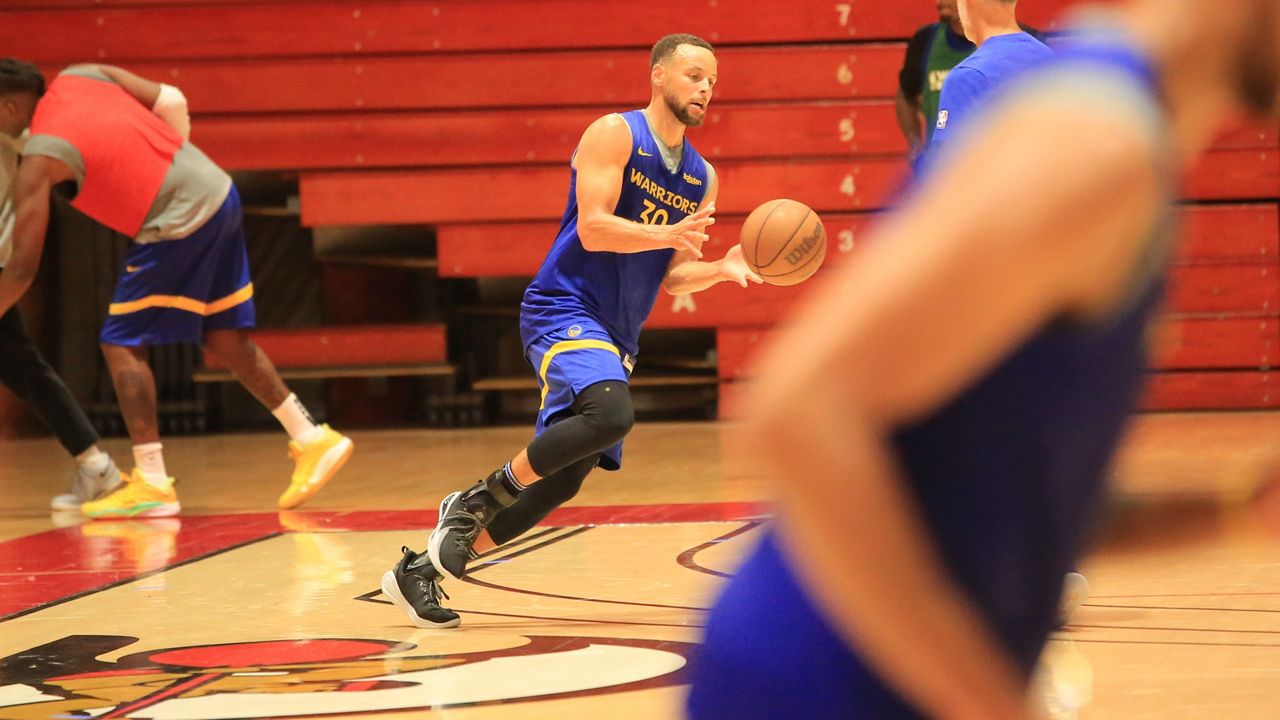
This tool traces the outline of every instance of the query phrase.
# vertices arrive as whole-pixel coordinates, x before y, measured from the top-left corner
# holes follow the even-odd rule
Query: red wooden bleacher
[[[452,375],[455,369],[446,362],[446,328],[439,324],[381,324],[278,329],[258,329],[251,331],[251,337],[270,358],[284,378],[437,375]],[[230,373],[214,354],[204,354],[204,369],[196,371],[196,381],[222,381],[232,379]]]
[[[689,136],[720,171],[719,221],[707,250],[715,258],[737,237],[743,215],[765,199],[793,196],[823,213],[830,239],[829,264],[834,268],[863,244],[874,215],[901,186],[906,170],[892,102],[906,37],[936,16],[932,3],[865,1],[772,3],[726,0],[705,3],[653,0],[639,13],[611,0],[435,0],[376,0],[354,4],[320,0],[11,0],[0,7],[6,54],[33,60],[52,73],[69,62],[111,62],[182,87],[195,113],[193,139],[228,169],[298,174],[303,221],[309,225],[434,225],[440,276],[485,277],[533,273],[552,239],[566,199],[567,159],[586,124],[603,113],[641,106],[648,99],[647,48],[655,38],[676,28],[701,34],[718,45],[721,76],[708,122]],[[1224,131],[1184,184],[1186,240],[1181,244],[1149,407],[1280,407],[1267,373],[1280,305],[1280,217],[1280,149],[1276,124],[1240,123]],[[807,288],[719,288],[691,298],[660,297],[650,325],[655,328],[715,328],[724,392],[747,370],[751,350]],[[444,363],[444,344],[410,334],[351,344],[372,355],[332,360],[354,366],[368,359],[395,366],[392,346],[432,347],[432,360],[420,355],[408,362]],[[1052,30],[1073,0],[1041,0],[1019,8],[1024,23]],[[323,365],[323,342],[313,333],[268,351],[286,366],[291,348],[304,348],[300,361]]]

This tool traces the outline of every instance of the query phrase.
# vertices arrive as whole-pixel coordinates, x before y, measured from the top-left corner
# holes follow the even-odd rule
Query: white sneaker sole
[[[420,617],[400,591],[395,576],[394,570],[388,570],[381,578],[381,589],[391,602],[404,613],[416,627],[424,629],[436,629],[457,627],[460,623],[460,617],[443,623],[435,623]]]
[[[458,491],[445,496],[440,505],[438,522],[436,527],[429,536],[427,552],[430,560],[438,572],[447,577],[461,582],[462,578],[453,574],[443,567],[440,557],[440,550],[445,534],[440,527],[446,515],[447,508],[455,501],[460,500],[462,493]]]
[[[92,497],[87,500],[82,499],[73,493],[65,493],[54,497],[51,501],[51,509],[55,511],[70,511],[79,512],[83,504],[87,502],[105,497],[119,488],[122,482],[118,480],[116,482],[108,486],[102,488]],[[113,469],[112,472],[118,473],[118,471]]]
[[[54,497],[51,502],[51,509],[55,511],[79,511],[81,506],[85,501],[72,494],[65,494]]]

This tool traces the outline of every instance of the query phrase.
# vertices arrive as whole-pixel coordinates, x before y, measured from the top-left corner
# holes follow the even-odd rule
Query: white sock
[[[82,453],[76,456],[77,464],[89,474],[100,475],[106,471],[110,464],[110,457],[96,445],[94,445]]]
[[[290,436],[292,440],[303,446],[307,445],[317,440],[322,436],[323,432],[294,393],[290,394],[272,413]]]
[[[163,490],[167,490],[171,485],[165,467],[162,451],[162,444],[157,442],[133,446],[133,452],[136,466],[145,481],[149,484]]]

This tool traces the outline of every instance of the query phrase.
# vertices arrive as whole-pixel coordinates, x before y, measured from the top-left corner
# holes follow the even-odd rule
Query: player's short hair
[[[652,47],[650,68],[660,63],[664,63],[672,57],[679,46],[687,44],[706,49],[714,54],[715,50],[711,44],[699,37],[689,34],[680,33],[664,36]]]
[[[23,92],[28,92],[39,98],[44,95],[46,88],[45,79],[41,72],[32,64],[12,58],[0,58],[0,94],[7,94]]]

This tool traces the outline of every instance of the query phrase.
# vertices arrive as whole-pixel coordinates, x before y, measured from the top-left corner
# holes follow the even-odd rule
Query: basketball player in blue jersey
[[[524,296],[519,321],[527,358],[538,376],[541,400],[533,442],[485,479],[445,497],[426,552],[416,554],[405,547],[400,563],[381,580],[384,593],[420,627],[456,626],[459,616],[439,606],[441,576],[461,579],[477,553],[516,538],[576,494],[586,476],[597,466],[614,471],[621,466],[621,442],[633,425],[633,411],[627,380],[637,360],[639,334],[661,288],[672,294],[695,293],[723,281],[760,284],[763,280],[749,269],[737,244],[716,262],[703,262],[701,248],[711,224],[718,184],[714,169],[686,139],[686,128],[702,124],[717,81],[717,61],[712,46],[696,36],[681,34],[662,37],[652,49],[650,65],[651,102],[643,109],[601,117],[587,128],[572,158],[569,198],[557,239]]]
[[[958,0],[957,9],[966,37],[977,45],[977,50],[962,61],[950,72],[942,86],[938,114],[930,144],[931,150],[936,149],[951,135],[956,124],[969,122],[973,116],[980,114],[985,104],[1009,79],[1052,57],[1053,53],[1046,45],[1021,27],[1016,20],[1017,0]]]
[[[1180,169],[1210,142],[1221,119],[1240,106],[1275,113],[1280,85],[1280,0],[1239,0],[1206,10],[1202,0],[1131,0],[1110,16],[1099,16],[1073,45],[1014,85],[1003,99],[950,141],[915,194],[884,221],[867,254],[832,277],[778,334],[759,366],[750,403],[750,444],[776,472],[781,511],[709,613],[703,650],[694,665],[688,707],[692,718],[1030,718],[1028,681],[1053,626],[1062,577],[1078,556],[1103,498],[1108,462],[1140,390],[1147,359],[1147,331],[1160,305],[1171,247],[1168,229]]]
[[[1023,29],[1016,20],[1017,0],[958,0],[957,11],[966,37],[977,45],[977,50],[954,68],[943,84],[938,117],[928,153],[922,166],[927,170],[929,160],[936,154],[949,136],[965,125],[981,117],[984,107],[997,99],[1002,88],[1012,79],[1052,57],[1053,51],[1037,38]],[[1074,570],[1066,575],[1058,619],[1059,625],[1067,625],[1075,609],[1088,597],[1088,583],[1084,576]]]

